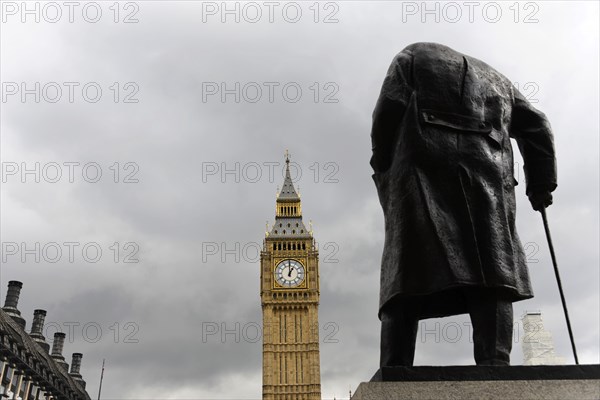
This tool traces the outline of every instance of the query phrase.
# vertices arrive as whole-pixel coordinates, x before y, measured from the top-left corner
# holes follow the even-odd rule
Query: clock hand
[[[288,261],[288,268],[289,266],[288,273],[288,277],[291,277],[291,272],[292,270],[291,263],[292,262]]]

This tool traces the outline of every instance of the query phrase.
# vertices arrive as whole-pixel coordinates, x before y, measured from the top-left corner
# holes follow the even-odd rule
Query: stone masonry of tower
[[[566,364],[566,358],[556,355],[552,334],[544,328],[541,312],[537,311],[533,312],[529,311],[522,318],[524,333],[524,337],[522,343],[524,361],[523,365],[562,365]]]
[[[294,188],[289,169],[289,158],[286,154],[286,172],[283,185],[277,196],[275,222],[271,230],[267,230],[261,255],[261,301],[263,316],[263,400],[321,400],[318,310],[319,300],[319,277],[318,254],[313,236],[303,223],[300,197]]]

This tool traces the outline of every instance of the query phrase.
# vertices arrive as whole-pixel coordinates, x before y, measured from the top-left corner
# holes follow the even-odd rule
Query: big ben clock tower
[[[318,254],[311,230],[307,230],[302,219],[301,200],[293,185],[289,169],[289,157],[286,152],[286,172],[283,185],[277,196],[275,222],[271,230],[267,231],[261,256],[261,302],[263,313],[263,400],[321,400],[318,310],[319,300],[319,277]]]

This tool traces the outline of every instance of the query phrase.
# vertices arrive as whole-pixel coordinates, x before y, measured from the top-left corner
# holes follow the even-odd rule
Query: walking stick
[[[556,278],[561,299],[562,305],[566,320],[568,331],[570,338],[573,353],[576,365],[579,365],[579,362],[574,339],[567,308],[562,286],[555,254],[548,223],[545,209],[542,205],[540,212],[542,216],[545,231],[553,265]]]

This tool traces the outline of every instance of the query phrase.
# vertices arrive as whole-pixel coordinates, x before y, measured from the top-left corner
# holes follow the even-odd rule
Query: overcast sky
[[[321,288],[320,321],[322,398],[344,398],[378,369],[379,323],[377,316],[380,260],[384,238],[383,217],[369,168],[371,114],[389,63],[407,44],[420,41],[439,42],[483,60],[510,78],[548,117],[555,132],[559,185],[548,213],[581,362],[599,363],[599,103],[598,88],[599,8],[597,2],[464,3],[428,3],[429,14],[419,2],[228,3],[228,14],[220,2],[156,1],[77,3],[73,6],[28,2],[29,15],[18,2],[2,1],[1,74],[2,237],[1,298],[10,279],[24,281],[19,308],[30,326],[34,308],[47,309],[47,338],[59,327],[68,334],[65,351],[68,362],[72,352],[84,352],[82,372],[92,398],[97,395],[102,359],[106,359],[103,399],[252,399],[261,398],[261,340],[256,329],[261,323],[258,246],[263,242],[266,221],[273,222],[276,190],[281,183],[285,148],[290,150],[296,187],[302,192],[304,221],[313,220],[314,235],[320,246]],[[518,167],[518,231],[527,251],[535,298],[515,304],[516,323],[526,310],[542,310],[546,328],[553,332],[558,354],[573,359],[540,216],[528,206],[520,163]],[[420,365],[474,364],[467,316],[422,321],[415,362]],[[521,342],[513,344],[512,364],[522,364]],[[516,340],[523,339],[522,325],[516,324]]]

